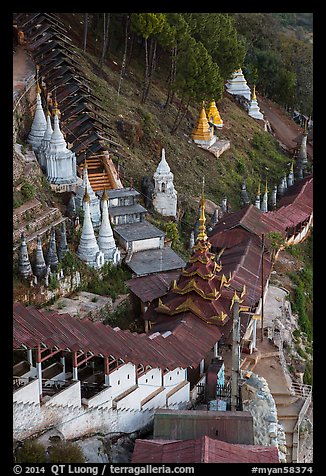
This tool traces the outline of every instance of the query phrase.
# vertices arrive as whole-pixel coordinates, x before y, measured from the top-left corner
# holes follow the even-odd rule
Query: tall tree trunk
[[[121,84],[122,79],[125,73],[126,68],[126,64],[127,50],[128,44],[129,24],[129,20],[130,18],[128,14],[126,18],[125,29],[125,38],[124,53],[121,68],[120,72],[120,76],[118,90],[118,96],[119,96]]]
[[[149,64],[148,63],[148,47],[147,38],[144,39],[145,43],[145,67],[144,84],[142,96],[141,102],[144,103],[145,101],[145,92],[148,79]]]
[[[148,96],[149,91],[152,80],[152,77],[155,70],[156,64],[156,52],[157,44],[156,40],[152,38],[151,41],[151,46],[150,50],[149,61],[148,78],[145,86],[144,95],[144,102],[145,102]]]
[[[103,45],[101,58],[100,63],[101,67],[102,66],[107,52],[108,44],[109,25],[110,23],[110,13],[104,13],[103,22]]]
[[[84,16],[84,30],[83,47],[83,51],[86,52],[87,40],[88,22],[88,13],[85,13]]]
[[[131,34],[131,42],[129,50],[129,54],[126,62],[126,66],[125,71],[127,71],[131,61],[132,57],[133,47],[135,35],[133,31]]]
[[[171,130],[171,134],[174,134],[177,130],[185,117],[188,111],[190,100],[190,98],[189,98],[187,103],[182,114],[179,114],[181,111],[182,107],[182,103],[181,103],[179,111],[177,117],[173,126]],[[183,100],[182,101],[183,103]]]
[[[172,101],[173,100],[174,92],[172,88],[176,78],[176,64],[177,48],[176,46],[172,48],[171,53],[171,62],[170,71],[168,79],[168,93],[164,108],[167,108]]]
[[[172,135],[176,130],[176,125],[178,121],[180,115],[184,100],[184,95],[181,100],[175,120],[170,132]]]

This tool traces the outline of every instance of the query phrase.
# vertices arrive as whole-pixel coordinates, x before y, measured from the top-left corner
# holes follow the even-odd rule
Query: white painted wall
[[[76,381],[70,385],[70,386],[54,395],[51,399],[44,403],[45,406],[54,404],[67,406],[71,405],[76,406],[81,406],[81,386],[80,381]]]
[[[162,389],[157,395],[152,398],[146,403],[143,406],[142,404],[142,409],[145,410],[145,409],[162,408],[166,408],[166,396],[165,389],[162,388]]]
[[[161,369],[156,368],[150,370],[138,377],[138,384],[140,385],[145,384],[161,386],[162,384],[162,373]]]
[[[122,399],[117,402],[117,409],[122,409],[141,410],[141,401],[157,389],[157,386],[151,385],[146,384],[139,387],[129,394]]]
[[[190,384],[188,381],[187,384],[174,393],[169,397],[168,396],[167,403],[168,407],[172,406],[177,404],[184,404],[190,401]]]
[[[152,238],[143,240],[132,241],[132,248],[133,252],[141,251],[151,249],[156,249],[160,248],[160,237],[154,237],[156,238]]]
[[[27,403],[25,402],[35,403],[39,404],[40,402],[39,390],[38,379],[35,379],[17,390],[13,393],[13,401],[16,402],[20,402]]]
[[[136,368],[132,363],[128,363],[121,366],[117,369],[113,371],[109,374],[109,384],[112,389],[112,398],[114,398],[136,384]]]
[[[163,386],[166,387],[170,387],[181,382],[182,381],[187,379],[186,374],[186,369],[183,369],[179,367],[175,369],[171,371],[170,371],[164,375],[163,376]]]

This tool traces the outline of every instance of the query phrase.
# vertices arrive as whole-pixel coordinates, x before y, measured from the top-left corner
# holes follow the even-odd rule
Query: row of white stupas
[[[53,117],[53,130],[52,128],[50,111],[46,118],[43,110],[40,92],[41,91],[37,82],[36,109],[31,128],[27,141],[31,146],[39,162],[42,169],[46,174],[47,179],[50,184],[58,186],[66,186],[68,191],[71,186],[77,183],[76,164],[76,157],[74,153],[68,149],[67,144],[60,129],[59,118],[60,112],[55,101],[52,111]]]
[[[231,79],[227,81],[226,85],[226,91],[231,94],[245,97],[249,101],[248,110],[248,114],[253,118],[262,120],[265,118],[261,112],[258,104],[254,86],[252,95],[250,89],[245,79],[241,68],[234,72]]]

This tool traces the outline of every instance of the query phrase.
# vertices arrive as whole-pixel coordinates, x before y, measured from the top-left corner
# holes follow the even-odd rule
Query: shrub
[[[21,187],[21,191],[26,201],[32,199],[35,195],[35,189],[33,185],[28,182],[24,181]]]
[[[34,440],[28,440],[24,442],[23,447],[17,449],[16,454],[16,463],[46,463],[46,451],[44,446]]]
[[[82,451],[78,445],[74,443],[70,442],[60,442],[50,447],[49,454],[51,463],[84,463],[85,461]]]

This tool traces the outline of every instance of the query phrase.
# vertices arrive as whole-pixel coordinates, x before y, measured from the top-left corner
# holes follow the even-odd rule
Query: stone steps
[[[30,241],[36,237],[41,231],[45,232],[51,225],[55,226],[55,222],[57,224],[61,222],[63,218],[59,209],[57,208],[47,208],[44,209],[34,217],[34,219],[25,224],[22,225],[13,232],[13,242],[16,244],[20,239],[22,233],[24,232],[26,237],[26,242]],[[26,225],[29,225],[27,230]]]

